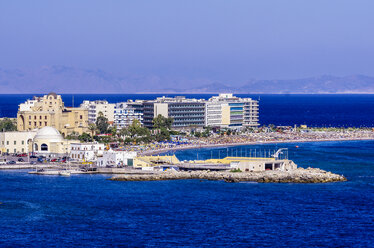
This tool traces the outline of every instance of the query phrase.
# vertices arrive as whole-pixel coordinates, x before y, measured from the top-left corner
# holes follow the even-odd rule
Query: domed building
[[[77,142],[72,140],[65,140],[58,130],[53,127],[47,126],[38,130],[33,140],[32,145],[32,151],[37,154],[47,154],[52,156],[59,156],[65,154],[66,156],[69,152],[70,143]]]

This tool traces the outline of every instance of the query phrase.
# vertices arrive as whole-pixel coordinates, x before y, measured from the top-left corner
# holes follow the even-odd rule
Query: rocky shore
[[[323,183],[347,181],[347,179],[343,176],[315,168],[299,168],[292,171],[276,171],[254,172],[238,172],[222,171],[218,172],[214,171],[185,171],[157,172],[150,174],[127,174],[113,177],[109,180],[120,181],[146,181],[169,180],[194,179],[207,180],[222,180],[226,182],[240,182],[247,181],[263,183]]]

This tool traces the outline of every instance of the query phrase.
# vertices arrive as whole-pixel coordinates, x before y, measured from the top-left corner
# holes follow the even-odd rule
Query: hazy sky
[[[93,1],[66,0],[60,1],[42,0],[0,0],[0,68],[35,68],[44,66],[61,65],[92,69],[100,69],[118,75],[133,73],[141,75],[157,75],[169,77],[201,78],[242,81],[250,78],[265,79],[286,79],[327,74],[337,75],[364,74],[374,76],[374,0],[368,0],[239,0],[169,0]]]

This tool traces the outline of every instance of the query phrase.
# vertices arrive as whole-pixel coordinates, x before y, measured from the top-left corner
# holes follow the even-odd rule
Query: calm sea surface
[[[0,247],[116,247],[120,246],[141,247],[272,247],[374,247],[374,142],[368,141],[344,142],[301,143],[297,149],[294,144],[252,146],[230,148],[229,152],[244,151],[248,149],[275,149],[279,147],[288,147],[291,158],[302,167],[313,166],[343,174],[348,178],[349,182],[322,184],[286,184],[228,183],[217,181],[184,180],[178,181],[143,182],[114,182],[106,180],[109,176],[99,175],[77,175],[66,177],[28,175],[26,171],[0,171]],[[222,156],[227,152],[227,148],[181,151],[175,153],[181,159],[193,159],[197,157],[206,158]]]
[[[260,123],[264,125],[272,124],[279,125],[283,125],[306,124],[310,126],[341,126],[345,127],[352,126],[358,127],[365,126],[374,127],[374,95],[239,95],[241,97],[251,97],[256,100],[260,99]],[[105,99],[113,103],[123,101],[130,99],[152,99],[163,95],[159,94],[124,95],[99,95],[74,95],[74,106],[78,106],[84,100],[94,100]],[[33,95],[0,95],[0,117],[16,117],[18,105],[28,99],[32,98]],[[64,101],[66,106],[72,106],[73,99],[73,95],[62,95]],[[189,97],[203,98],[207,99],[213,95],[202,94],[204,95],[185,95]],[[175,96],[175,94],[166,94],[166,96]]]
[[[345,142],[301,143],[296,150],[295,144],[270,145],[179,151],[175,153],[180,160],[224,156],[228,153],[245,153],[247,149],[275,149],[288,146],[290,158],[303,167],[313,166],[345,175],[349,181],[341,183],[319,184],[287,184],[227,183],[216,181],[189,180],[152,182],[114,182],[106,180],[109,176],[101,175],[76,175],[69,177],[42,176],[30,175],[25,171],[0,171],[0,247],[105,247],[111,246],[150,247],[254,247],[374,247],[374,141]],[[260,124],[290,125],[303,123],[312,126],[374,126],[374,95],[250,95],[256,99],[260,99]],[[0,95],[0,117],[15,117],[18,105],[33,95]],[[84,100],[106,99],[110,102],[125,101],[129,99],[152,99],[159,95],[74,95],[75,107]],[[62,95],[67,106],[72,106],[72,95]],[[189,95],[198,98],[208,98],[212,95]]]

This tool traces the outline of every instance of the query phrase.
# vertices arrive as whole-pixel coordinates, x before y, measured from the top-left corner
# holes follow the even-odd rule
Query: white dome
[[[46,126],[48,127],[43,127],[42,129],[38,130],[34,138],[35,142],[37,140],[49,140],[52,142],[58,142],[63,141],[63,137],[62,136],[58,130],[52,127]]]

